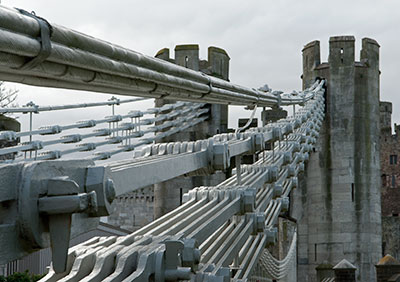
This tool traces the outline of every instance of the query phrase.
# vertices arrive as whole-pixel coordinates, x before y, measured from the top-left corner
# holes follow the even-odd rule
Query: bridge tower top
[[[212,46],[208,47],[208,60],[200,60],[199,55],[199,44],[185,44],[181,45],[176,45],[174,50],[175,52],[175,59],[170,58],[170,51],[168,48],[164,48],[157,52],[155,57],[161,59],[198,71],[221,78],[225,80],[229,80],[229,65],[230,57],[224,49],[218,47]]]
[[[380,115],[379,92],[379,45],[375,40],[368,38],[362,39],[362,47],[359,62],[355,58],[355,36],[335,36],[330,38],[328,62],[320,62],[320,41],[309,42],[303,49],[303,87],[307,89],[318,77],[326,79],[326,115],[316,147],[317,154],[312,154],[309,161],[304,194],[310,195],[302,213],[300,208],[296,210],[299,227],[299,234],[303,232],[307,238],[299,240],[300,280],[305,281],[307,275],[315,277],[315,267],[324,261],[334,265],[344,258],[357,266],[357,277],[359,281],[372,281],[375,276],[374,264],[380,259],[381,252],[380,169],[379,157]]]
[[[329,73],[322,70],[331,68],[331,72],[344,67],[362,67],[367,68],[370,70],[379,71],[379,51],[380,45],[374,39],[368,38],[362,38],[362,48],[360,54],[360,62],[355,61],[355,40],[354,36],[334,36],[329,38],[329,55],[328,62],[321,62],[320,53],[320,42],[317,40],[311,42],[305,45],[302,51],[303,57],[303,89],[309,87],[314,81],[318,74],[325,74],[325,78],[329,79]]]
[[[331,67],[337,67],[352,66],[355,61],[355,40],[354,36],[336,36],[330,37],[329,44],[329,57],[328,61]]]
[[[199,46],[196,44],[192,44],[188,45],[176,45],[175,50],[175,64],[198,71],[199,71]]]

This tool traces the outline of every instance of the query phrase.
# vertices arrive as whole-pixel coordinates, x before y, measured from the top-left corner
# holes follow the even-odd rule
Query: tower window
[[[314,247],[314,260],[317,261],[317,244],[315,244]]]
[[[397,155],[390,155],[390,164],[393,165],[397,164]]]
[[[382,187],[387,187],[388,186],[387,179],[387,175],[385,174],[383,174],[381,175]]]
[[[392,188],[395,188],[396,186],[396,179],[395,175],[392,175],[392,179],[391,184]]]
[[[342,47],[340,50],[341,63],[345,62],[344,61],[344,50]]]
[[[187,68],[188,67],[189,57],[187,56],[185,56],[185,67]]]

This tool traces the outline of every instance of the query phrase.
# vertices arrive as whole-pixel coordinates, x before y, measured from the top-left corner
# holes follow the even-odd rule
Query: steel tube
[[[70,109],[84,108],[101,106],[112,105],[117,105],[121,104],[134,102],[139,101],[146,100],[146,98],[131,98],[133,99],[129,99],[117,101],[96,102],[90,103],[73,104],[65,105],[46,106],[28,107],[2,108],[0,109],[0,113],[20,113],[35,112],[33,113],[48,111],[52,111]]]
[[[20,82],[48,86],[53,86],[55,82],[51,80],[64,81],[68,80],[72,89],[96,91],[96,87],[102,86],[115,87],[115,89],[109,88],[110,93],[120,94],[124,91],[134,90],[140,92],[143,96],[154,97],[154,91],[163,94],[167,94],[168,98],[177,99],[184,98],[195,101],[204,101],[208,100],[220,103],[227,103],[227,97],[232,104],[256,104],[262,106],[271,106],[279,104],[278,98],[272,94],[241,86],[172,64],[168,62],[153,58],[65,28],[53,24],[52,45],[50,56],[38,67],[30,71],[17,70],[26,62],[25,57],[33,58],[40,53],[41,45],[37,39],[39,32],[39,26],[35,19],[21,14],[16,10],[0,7],[0,51],[2,51],[2,72],[23,77]],[[302,103],[312,97],[314,93],[306,92],[307,97],[283,96],[281,103],[285,104]],[[165,87],[173,88],[173,91],[166,91]],[[192,92],[180,95],[184,90]]]

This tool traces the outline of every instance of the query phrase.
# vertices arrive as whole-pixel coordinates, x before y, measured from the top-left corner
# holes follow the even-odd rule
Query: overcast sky
[[[200,57],[206,59],[207,46],[217,46],[225,49],[231,57],[230,80],[235,83],[251,87],[259,87],[266,83],[272,88],[289,91],[301,88],[301,50],[304,45],[313,40],[321,40],[322,61],[327,61],[328,37],[336,35],[354,35],[356,39],[357,60],[362,37],[370,37],[376,39],[381,46],[381,100],[393,101],[394,108],[394,122],[400,122],[400,98],[398,94],[398,73],[400,58],[400,2],[396,0],[329,1],[293,0],[231,1],[207,0],[199,1],[157,0],[116,0],[112,1],[94,0],[45,1],[41,0],[1,0],[3,5],[21,8],[32,11],[54,23],[68,27],[145,54],[153,57],[160,48],[169,47],[172,51],[176,44],[195,43],[200,45]],[[20,92],[20,103],[23,104],[32,99],[43,105],[79,101],[104,100],[104,96],[58,90],[31,87],[16,85]]]

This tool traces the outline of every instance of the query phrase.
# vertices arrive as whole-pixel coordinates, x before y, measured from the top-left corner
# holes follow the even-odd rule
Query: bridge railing
[[[73,161],[23,162],[1,167],[2,183],[2,200],[17,208],[17,213],[12,209],[5,210],[8,223],[0,226],[2,237],[1,248],[6,250],[1,262],[12,260],[36,248],[45,248],[51,244],[53,251],[53,268],[58,274],[51,272],[51,278],[72,275],[106,277],[117,274],[107,271],[114,263],[113,256],[123,250],[139,258],[143,256],[145,270],[132,272],[128,275],[155,275],[156,256],[165,257],[167,248],[170,260],[161,261],[162,267],[170,266],[177,270],[183,262],[179,259],[188,251],[190,270],[200,278],[231,275],[228,266],[232,257],[245,271],[240,271],[237,277],[247,277],[256,263],[251,258],[260,256],[266,242],[275,242],[274,227],[278,214],[288,206],[287,196],[292,188],[297,185],[296,175],[301,171],[317,135],[323,116],[322,81],[314,92],[314,99],[307,102],[304,108],[297,111],[295,116],[260,128],[236,134],[219,134],[207,140],[150,145],[137,153],[136,159],[111,163],[104,166],[95,166],[92,161]],[[259,154],[259,161],[252,165],[241,165],[237,162],[236,174],[216,187],[202,187],[194,189],[185,196],[186,204],[128,237],[103,239],[94,249],[86,245],[70,250],[69,260],[65,256],[70,236],[74,236],[92,228],[96,225],[96,217],[110,214],[110,205],[116,194],[120,194],[182,175],[196,173],[207,174],[228,168],[231,157],[244,154]],[[81,252],[81,248],[93,251],[89,257],[102,266],[100,275],[95,268],[82,274],[80,268],[88,270],[86,259],[70,260]],[[228,249],[217,249],[231,231],[238,236],[229,237]],[[118,274],[126,277],[125,261],[121,260],[122,273]],[[182,273],[178,271],[174,275],[188,275],[188,267]],[[157,275],[172,275],[160,269]],[[68,273],[75,263],[76,274]],[[144,236],[142,243],[138,243],[136,236]],[[104,261],[100,253],[110,253]],[[268,143],[272,143],[272,150],[265,150]],[[142,251],[137,252],[136,243]],[[230,253],[227,258],[223,253]],[[113,263],[108,265],[110,258]]]
[[[17,155],[16,161],[25,161],[57,159],[73,154],[78,157],[75,153],[93,151],[107,145],[114,145],[106,151],[96,151],[94,155],[85,158],[96,160],[103,160],[120,153],[132,151],[136,148],[189,128],[207,119],[209,109],[204,107],[204,103],[178,102],[174,104],[168,104],[158,108],[151,108],[144,111],[134,110],[126,114],[116,115],[113,108],[111,115],[104,118],[79,121],[71,124],[43,126],[37,129],[19,132],[5,131],[0,131],[0,141],[15,142],[23,138],[29,137],[29,141],[20,143],[15,146],[0,149],[0,155]],[[71,105],[49,106],[40,107],[35,105],[19,108],[2,108],[0,112],[9,113],[37,113],[45,111],[53,111],[109,105],[113,106],[125,103],[130,103],[142,100],[137,99],[116,100],[94,103],[84,103]],[[71,146],[76,143],[75,147]]]
[[[101,102],[80,103],[74,104],[63,105],[41,106],[37,105],[31,101],[31,102],[27,103],[24,107],[10,107],[0,108],[0,114],[22,113],[26,114],[27,113],[36,113],[50,111],[64,110],[68,109],[87,108],[103,106],[112,106],[141,101],[145,100],[145,98],[139,98],[125,99],[121,100],[113,96],[112,98],[107,101]]]
[[[191,278],[201,281],[212,279],[223,279],[244,280],[250,277],[257,263],[261,263],[271,277],[281,277],[287,274],[289,262],[293,259],[293,247],[285,260],[281,261],[273,260],[265,248],[276,241],[276,224],[279,214],[289,208],[288,196],[291,190],[297,186],[297,175],[303,170],[322,123],[324,106],[322,89],[305,107],[297,112],[295,116],[253,131],[267,132],[271,134],[272,150],[266,150],[262,145],[256,152],[260,159],[252,165],[238,165],[233,176],[215,187],[197,187],[184,196],[184,204],[173,211],[130,235],[120,238],[99,238],[72,248],[69,252],[66,271],[61,273],[51,271],[42,281],[51,281],[63,277],[68,281],[72,279],[126,281],[149,280],[152,276],[156,280],[187,280]],[[224,144],[225,154],[229,154],[229,149],[240,154],[248,151],[243,144],[245,139],[227,135],[218,135],[213,138],[215,144]],[[155,147],[150,150],[144,150],[143,161],[162,159],[165,155],[159,155]],[[95,261],[90,269],[84,260]],[[250,133],[245,131],[242,137]],[[171,144],[172,151],[175,147]],[[176,151],[175,155],[181,154]],[[126,169],[131,172],[131,168]]]

